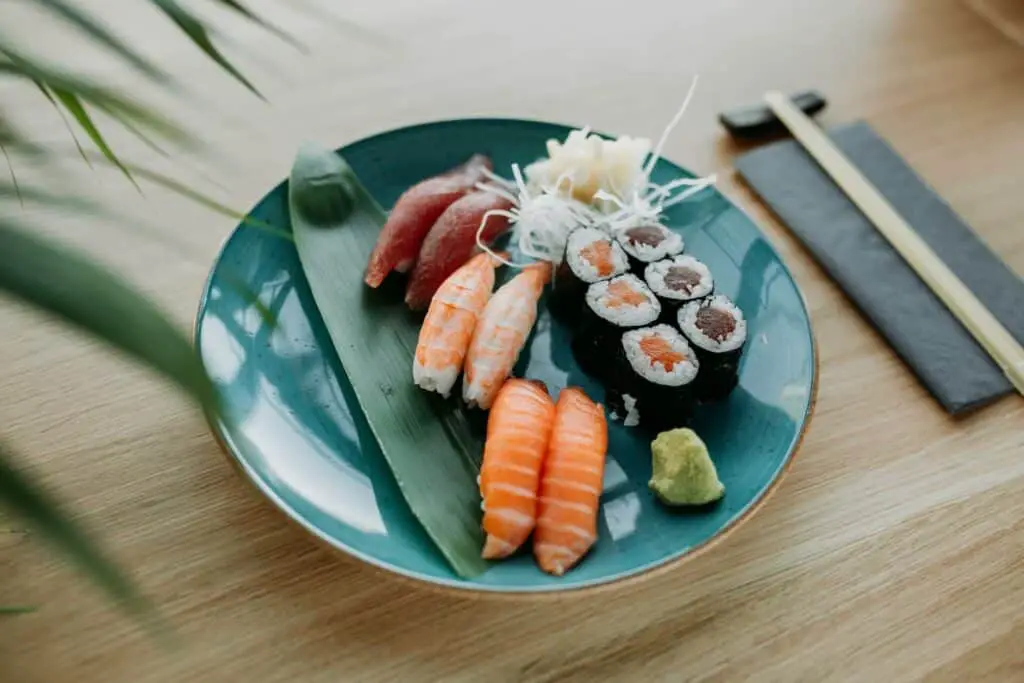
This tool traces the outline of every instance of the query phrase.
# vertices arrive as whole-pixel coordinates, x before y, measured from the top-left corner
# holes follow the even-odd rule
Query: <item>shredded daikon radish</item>
[[[492,210],[485,213],[477,232],[476,241],[478,246],[500,262],[512,267],[521,267],[528,264],[513,263],[494,251],[482,241],[482,235],[487,221],[493,216],[504,216],[513,224],[518,249],[523,255],[557,265],[561,260],[569,233],[578,226],[592,224],[595,219],[593,210],[587,205],[556,189],[570,182],[566,176],[557,177],[553,185],[542,187],[536,190],[528,188],[518,164],[513,164],[514,186],[518,192],[514,197],[508,189],[512,184],[498,176],[494,184],[477,184],[478,188],[513,200],[516,206],[510,210]]]
[[[526,166],[525,177],[517,164],[512,165],[514,181],[509,181],[491,172],[487,174],[491,183],[477,185],[480,189],[493,192],[515,202],[516,206],[509,211],[497,210],[485,213],[477,233],[477,245],[507,266],[520,267],[495,253],[480,239],[487,220],[496,215],[507,217],[513,225],[518,248],[525,256],[560,264],[569,232],[580,225],[595,225],[611,232],[643,223],[660,222],[663,210],[685,200],[716,182],[716,176],[678,179],[662,185],[650,182],[650,178],[671,133],[681,120],[695,92],[698,79],[694,77],[683,103],[664,130],[653,150],[649,139],[624,136],[611,140],[591,133],[589,127],[571,131],[563,142],[547,140],[548,157]]]

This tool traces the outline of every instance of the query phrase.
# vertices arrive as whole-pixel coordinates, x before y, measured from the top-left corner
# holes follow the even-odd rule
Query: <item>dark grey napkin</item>
[[[810,156],[793,140],[784,140],[742,155],[735,164],[740,174],[801,241],[948,412],[954,414],[976,408],[1011,391],[1009,381],[968,332]],[[893,149],[863,121],[828,130],[828,135],[949,267],[1019,341],[1024,339],[1024,281],[999,259]]]

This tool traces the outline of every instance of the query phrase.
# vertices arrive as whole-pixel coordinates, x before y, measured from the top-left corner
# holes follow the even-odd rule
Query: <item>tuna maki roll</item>
[[[701,299],[711,294],[713,290],[713,278],[711,272],[704,263],[689,255],[679,255],[672,258],[662,260],[649,264],[644,271],[645,281],[661,302],[663,320],[668,323],[675,323],[679,308],[685,303]]]
[[[725,295],[715,295],[698,302],[692,302],[683,306],[678,313],[679,328],[693,346],[700,361],[702,370],[697,389],[699,398],[704,401],[718,400],[728,395],[735,387],[738,381],[738,369],[747,335],[747,325],[741,310]]]
[[[641,276],[647,264],[677,255],[683,251],[684,245],[682,238],[679,234],[662,225],[655,223],[649,223],[621,229],[616,234],[616,238],[628,256],[631,268],[636,273]]]
[[[696,401],[694,390],[700,369],[700,363],[684,336],[672,326],[660,324],[625,332],[621,337],[619,357],[613,382],[624,397],[634,398],[641,426],[659,431],[687,425]]]
[[[588,285],[626,273],[629,267],[628,259],[621,246],[601,230],[591,227],[580,227],[571,232],[567,240],[565,255],[557,269],[550,302],[552,311],[555,315],[569,323],[575,323],[579,319]]]
[[[622,333],[628,330],[650,325],[660,317],[661,307],[653,292],[635,275],[624,274],[590,285],[586,292],[577,330],[573,340],[573,350],[578,363],[585,372],[599,379],[608,378],[607,369],[617,354]]]

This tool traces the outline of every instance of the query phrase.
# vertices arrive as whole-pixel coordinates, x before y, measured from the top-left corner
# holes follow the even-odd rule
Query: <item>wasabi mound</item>
[[[652,443],[652,477],[648,485],[664,503],[670,505],[704,505],[718,500],[724,495],[725,487],[718,478],[717,472],[705,445],[692,429],[680,428],[660,433]]]

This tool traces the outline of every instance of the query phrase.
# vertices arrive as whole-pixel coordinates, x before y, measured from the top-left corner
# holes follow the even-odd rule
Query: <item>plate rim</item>
[[[657,578],[714,548],[756,514],[779,488],[802,448],[817,407],[820,377],[820,357],[817,338],[806,297],[789,266],[761,227],[744,208],[715,187],[716,192],[747,219],[762,236],[793,285],[805,314],[812,356],[809,398],[800,429],[774,479],[736,516],[703,542],[685,548],[673,556],[602,579],[595,579],[566,586],[553,585],[534,588],[476,584],[465,580],[430,576],[386,562],[326,534],[291,508],[259,477],[239,454],[239,447],[224,429],[224,423],[206,409],[202,411],[208,427],[222,455],[233,469],[265,503],[269,502],[283,515],[333,552],[358,560],[373,570],[418,588],[447,594],[482,598],[549,599],[582,594],[593,594],[630,587]],[[337,154],[357,144],[369,143],[376,138],[417,129],[463,123],[521,123],[574,130],[571,124],[517,117],[469,116],[437,119],[381,130],[332,148]],[[202,362],[200,343],[200,322],[208,307],[213,280],[228,247],[244,226],[238,222],[221,241],[203,283],[191,331],[192,346]],[[246,217],[285,182],[286,178],[277,183],[252,204]],[[691,176],[689,169],[663,156],[659,159]],[[597,136],[616,137],[601,131],[592,130]]]

